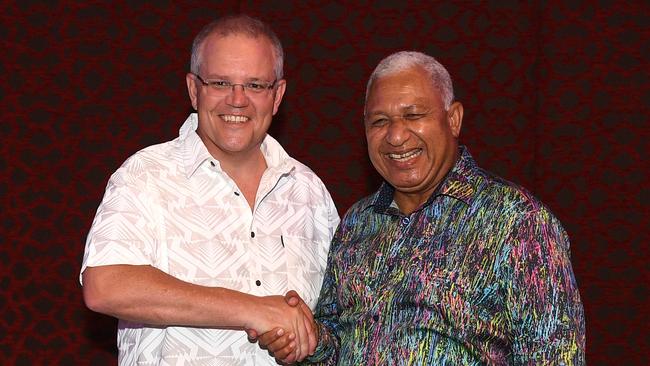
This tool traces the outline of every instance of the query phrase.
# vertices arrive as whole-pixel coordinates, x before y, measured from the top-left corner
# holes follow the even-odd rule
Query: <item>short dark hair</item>
[[[213,33],[217,33],[221,36],[227,36],[231,34],[241,34],[256,38],[260,36],[266,37],[271,43],[273,47],[275,55],[275,75],[277,79],[282,79],[283,75],[283,61],[284,57],[282,45],[278,37],[269,25],[257,19],[244,14],[228,15],[213,21],[205,26],[197,35],[194,39],[192,46],[190,67],[190,71],[195,74],[198,74],[200,70],[202,45],[204,40]]]

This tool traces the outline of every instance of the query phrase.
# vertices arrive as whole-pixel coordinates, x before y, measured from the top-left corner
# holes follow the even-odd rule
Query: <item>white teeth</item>
[[[389,153],[388,156],[391,159],[400,161],[404,161],[409,159],[415,156],[420,154],[422,151],[422,149],[415,149],[408,152],[403,153],[399,154],[393,153]]]
[[[248,121],[249,119],[248,117],[240,115],[221,115],[221,118],[225,121],[231,123],[242,123]]]

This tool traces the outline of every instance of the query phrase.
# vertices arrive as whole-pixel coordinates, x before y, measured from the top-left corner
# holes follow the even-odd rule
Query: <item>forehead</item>
[[[273,77],[275,60],[273,47],[269,39],[263,36],[254,37],[244,34],[231,34],[224,36],[217,34],[213,34],[206,38],[202,46],[201,59],[201,72],[208,76],[214,75],[225,76],[240,76],[240,74],[249,77]]]
[[[376,112],[386,112],[395,111],[415,104],[422,105],[429,107],[442,107],[442,101],[439,90],[433,86],[430,75],[425,70],[418,66],[414,66],[397,72],[388,74],[380,77],[374,81],[369,92],[366,107],[367,112],[371,113]]]

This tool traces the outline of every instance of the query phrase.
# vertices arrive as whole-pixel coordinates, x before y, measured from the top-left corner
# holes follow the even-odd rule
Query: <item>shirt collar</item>
[[[469,205],[476,190],[472,182],[472,177],[474,177],[478,168],[474,160],[465,146],[461,145],[459,148],[459,157],[453,167],[443,179],[441,183],[425,204],[422,205],[418,210],[429,205],[435,197],[442,195],[448,196],[459,200]],[[368,201],[368,203],[364,210],[374,205],[378,210],[383,211],[392,210],[390,206],[393,200],[394,188],[388,182],[384,181],[377,192]]]
[[[219,166],[219,161],[213,158],[196,132],[198,125],[198,115],[195,113],[191,113],[179,130],[179,140],[181,144],[182,159],[187,179],[191,177],[201,165],[209,161],[213,161]],[[274,138],[267,134],[264,139],[261,145],[261,150],[268,166],[266,167],[274,173],[285,174],[292,172],[295,167],[295,160],[291,159],[290,157],[282,147]]]

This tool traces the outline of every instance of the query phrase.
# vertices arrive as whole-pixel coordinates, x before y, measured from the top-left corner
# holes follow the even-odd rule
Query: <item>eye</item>
[[[370,120],[369,125],[375,127],[379,127],[384,125],[388,123],[388,119],[384,117],[378,117],[380,118],[375,118]]]
[[[253,91],[258,92],[262,91],[267,88],[265,84],[256,82],[250,82],[246,84],[245,83],[245,88],[250,90]]]
[[[403,119],[408,120],[417,120],[422,118],[426,116],[426,114],[422,113],[408,113],[404,115],[403,114]]]
[[[251,89],[265,89],[266,87],[266,85],[261,83],[253,82],[249,82],[251,83],[247,83],[246,86]]]
[[[223,80],[216,80],[210,82],[210,85],[218,89],[224,89],[231,88],[232,86],[232,85],[229,81]]]

